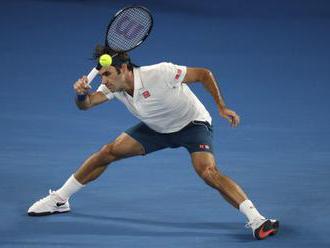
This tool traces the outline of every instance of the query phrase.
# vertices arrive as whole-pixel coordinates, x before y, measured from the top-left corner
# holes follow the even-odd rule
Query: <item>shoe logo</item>
[[[56,204],[57,207],[61,207],[61,206],[65,205],[65,201],[64,203],[58,202]]]
[[[270,235],[270,234],[274,232],[274,229],[269,229],[271,230],[265,231],[263,230],[264,226],[260,229],[259,234],[260,239],[263,239]]]

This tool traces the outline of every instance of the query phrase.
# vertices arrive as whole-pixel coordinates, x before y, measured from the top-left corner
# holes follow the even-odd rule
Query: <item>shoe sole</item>
[[[37,213],[33,212],[28,212],[28,215],[31,216],[46,216],[56,214],[60,214],[70,212],[70,210],[65,210],[67,211],[62,211],[46,212]]]

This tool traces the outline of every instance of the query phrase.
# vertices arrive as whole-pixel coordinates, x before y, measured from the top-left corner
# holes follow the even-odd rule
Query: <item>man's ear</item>
[[[122,64],[120,69],[122,73],[123,72],[124,73],[128,71],[128,67],[127,64]]]

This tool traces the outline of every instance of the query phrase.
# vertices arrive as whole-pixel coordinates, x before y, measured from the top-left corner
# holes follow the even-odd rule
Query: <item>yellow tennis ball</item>
[[[108,54],[103,54],[101,57],[100,55],[99,62],[102,67],[107,67],[111,65],[112,63],[112,57]]]

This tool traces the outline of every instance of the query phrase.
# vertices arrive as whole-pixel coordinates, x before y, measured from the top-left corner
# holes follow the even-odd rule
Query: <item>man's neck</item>
[[[125,91],[128,92],[126,93],[133,97],[134,93],[134,78],[133,73],[132,71],[128,77],[127,83],[127,87]]]

